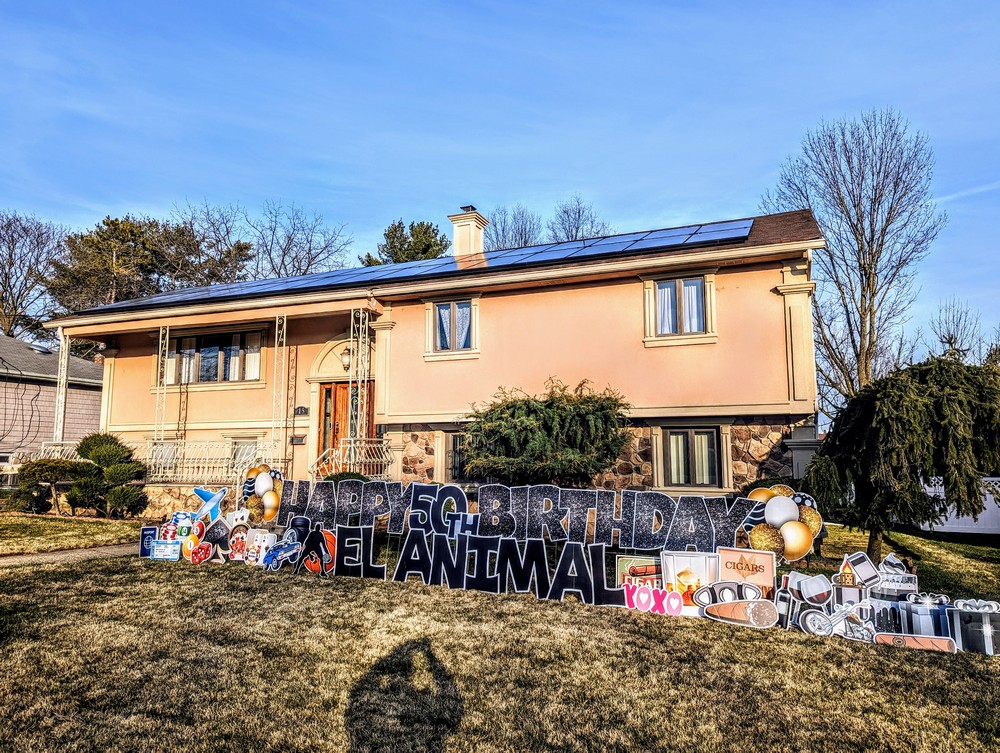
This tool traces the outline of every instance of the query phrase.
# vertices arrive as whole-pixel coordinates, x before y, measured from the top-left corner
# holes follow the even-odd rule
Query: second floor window
[[[472,348],[472,301],[441,302],[435,305],[436,340],[435,345],[437,351],[447,351],[468,350]]]
[[[255,381],[260,379],[262,333],[258,332],[209,334],[174,338],[170,340],[166,373],[166,384],[218,383],[222,382]]]
[[[704,278],[699,278],[659,281],[656,285],[656,331],[658,336],[680,334],[705,333],[706,328]]]

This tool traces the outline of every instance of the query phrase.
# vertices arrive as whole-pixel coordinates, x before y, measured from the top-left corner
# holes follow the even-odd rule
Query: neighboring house
[[[673,492],[728,493],[761,475],[791,476],[795,459],[787,440],[798,426],[794,452],[807,453],[817,405],[811,308],[811,253],[825,244],[811,212],[802,211],[487,253],[483,252],[484,217],[471,206],[449,218],[454,226],[453,255],[432,260],[178,291],[79,312],[50,324],[65,338],[87,338],[105,343],[105,387],[100,426],[142,449],[154,485],[230,481],[252,463],[269,462],[297,479],[348,468],[403,481],[465,481],[459,433],[472,404],[488,401],[500,386],[537,393],[551,376],[573,386],[583,379],[621,391],[630,404],[634,444],[611,472],[596,482],[607,487],[644,486]]]
[[[43,444],[52,440],[55,432],[58,401],[59,354],[41,346],[28,343],[0,334],[0,467],[7,471],[37,453]],[[71,356],[66,361],[65,405],[62,435],[67,442],[75,442],[99,428],[103,366],[87,360]]]

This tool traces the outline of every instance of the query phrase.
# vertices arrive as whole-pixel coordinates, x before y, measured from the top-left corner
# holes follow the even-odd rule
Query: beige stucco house
[[[96,340],[106,344],[101,427],[138,446],[150,464],[152,484],[222,483],[253,462],[265,461],[300,479],[349,468],[401,480],[466,481],[457,434],[472,404],[488,400],[500,386],[539,393],[551,376],[572,385],[583,379],[619,390],[631,404],[635,444],[600,485],[727,493],[759,475],[791,475],[794,448],[808,445],[792,429],[812,423],[817,407],[812,331],[810,258],[824,243],[811,212],[803,211],[484,253],[483,230],[488,221],[472,206],[449,218],[454,226],[453,255],[442,259],[179,291],[80,312],[51,323],[64,337]]]

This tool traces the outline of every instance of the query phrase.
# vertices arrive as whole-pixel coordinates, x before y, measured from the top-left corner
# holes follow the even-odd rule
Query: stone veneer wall
[[[630,427],[629,430],[634,438],[622,453],[611,471],[595,476],[594,483],[596,487],[605,489],[650,488],[653,484],[653,474],[652,465],[653,461],[651,431],[649,427]]]
[[[769,477],[792,477],[792,454],[790,449],[784,444],[784,440],[790,437],[793,424],[789,423],[790,416],[757,416],[735,420],[731,429],[731,447],[733,466],[733,485],[737,489],[760,478]]]
[[[423,483],[432,483],[435,479],[435,456],[434,451],[435,431],[414,431],[407,436],[402,456],[402,470],[401,481],[407,484],[412,482]]]
[[[193,492],[194,485],[179,486],[175,485],[146,485],[144,489],[150,502],[140,517],[148,519],[159,519],[175,511],[196,510],[201,507],[202,502]],[[233,511],[235,507],[237,490],[230,486],[229,491],[221,506],[224,512]]]

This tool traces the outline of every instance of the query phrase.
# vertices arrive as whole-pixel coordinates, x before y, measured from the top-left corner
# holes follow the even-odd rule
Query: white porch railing
[[[52,459],[83,460],[76,452],[76,447],[78,443],[74,442],[48,442],[42,443],[41,447],[34,454],[32,459]]]
[[[371,438],[359,439],[342,438],[338,447],[328,449],[311,465],[309,470],[313,480],[321,480],[329,475],[344,472],[353,472],[362,474],[370,479],[386,481],[390,480],[390,469],[392,462],[391,446],[388,439]]]
[[[178,484],[241,484],[248,469],[263,463],[284,472],[285,461],[280,457],[274,444],[270,443],[245,444],[225,441],[149,440],[143,448],[137,448],[135,459],[145,463],[148,469],[146,481],[151,484],[173,483]]]

